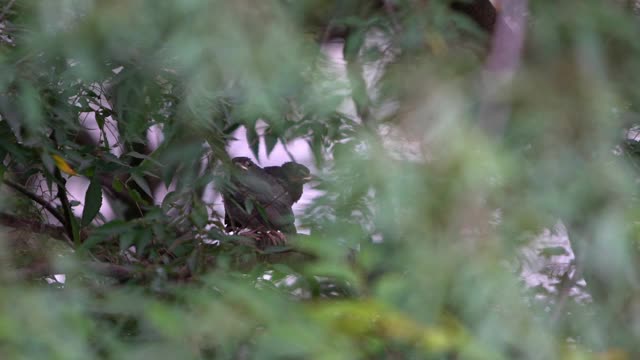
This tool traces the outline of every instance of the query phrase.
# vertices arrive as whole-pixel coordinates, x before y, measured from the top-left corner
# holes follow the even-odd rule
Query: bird
[[[282,180],[275,177],[257,165],[247,157],[237,157],[232,159],[232,165],[228,183],[222,191],[225,211],[225,223],[227,230],[240,230],[245,228],[258,231],[268,231],[277,230],[285,234],[295,234],[294,216],[290,205],[294,203]]]
[[[287,162],[280,166],[275,166],[265,167],[264,170],[269,174],[279,180],[281,185],[286,189],[292,202],[291,206],[301,198],[303,191],[303,185],[312,179],[312,177],[309,169],[305,166],[295,162]]]

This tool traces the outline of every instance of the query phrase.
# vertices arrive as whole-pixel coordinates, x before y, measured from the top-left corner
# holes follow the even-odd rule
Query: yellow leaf
[[[430,353],[445,352],[455,350],[460,350],[464,347],[471,348],[472,340],[454,320],[442,321],[434,326],[423,325],[413,319],[378,302],[370,300],[361,301],[339,301],[323,303],[317,303],[312,306],[312,314],[317,320],[327,323],[343,334],[353,337],[364,337],[375,336],[418,345]]]
[[[448,51],[448,47],[446,42],[440,34],[436,32],[430,32],[426,34],[426,43],[432,52],[437,56],[441,56],[445,55]]]
[[[56,165],[59,169],[61,171],[65,173],[73,176],[78,174],[61,156],[53,154],[52,157],[53,158]]]
[[[602,360],[627,360],[631,358],[629,354],[628,353],[621,349],[613,348],[615,349],[610,349],[604,352],[597,354],[597,359]]]

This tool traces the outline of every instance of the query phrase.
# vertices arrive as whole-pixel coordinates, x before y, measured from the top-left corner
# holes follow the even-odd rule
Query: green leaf
[[[164,165],[151,157],[147,155],[139,153],[140,152],[131,151],[126,154],[126,156],[128,156],[139,159],[146,160],[147,160],[161,167],[164,166]]]
[[[45,152],[41,152],[40,155],[41,161],[44,167],[47,171],[48,173],[53,174],[55,170],[55,164],[52,158],[49,154]]]
[[[7,154],[7,152],[4,148],[0,147],[0,179],[1,181],[4,177],[4,174],[6,170],[6,166],[4,164],[4,160]],[[2,141],[1,137],[0,140],[1,141]]]
[[[140,204],[147,205],[147,201],[143,199],[139,192],[137,190],[133,189],[128,189],[128,194],[133,198],[136,203]]]
[[[278,136],[274,135],[273,132],[271,128],[269,128],[265,133],[264,137],[266,146],[267,154],[268,157],[277,144],[279,139]]]
[[[132,174],[131,177],[137,185],[139,185],[142,190],[150,197],[153,197],[153,194],[147,182],[144,178],[139,175],[135,174]]]
[[[273,269],[285,275],[296,274],[297,274],[291,267],[285,264],[281,264],[275,263],[277,264],[273,264]]]
[[[229,125],[223,130],[223,132],[224,134],[229,135],[231,134],[240,127],[241,124],[239,123],[234,123]]]
[[[257,211],[260,216],[261,219],[268,221],[269,218],[266,212],[266,209],[258,204],[258,205],[256,208]]]
[[[200,202],[196,202],[193,207],[190,217],[194,225],[199,228],[204,228],[207,224],[209,216],[206,207]]]
[[[314,135],[312,139],[313,140],[307,140],[308,145],[311,150],[314,157],[315,162],[318,164],[322,164],[323,160],[323,153],[322,138],[319,136]]]
[[[174,177],[176,174],[179,166],[177,164],[173,164],[169,166],[165,166],[162,170],[162,178],[163,184],[167,187],[169,187],[173,181]]]
[[[177,199],[178,201],[179,193],[175,191],[170,191],[172,192],[167,193],[164,198],[162,202],[161,207],[164,211],[168,211],[172,209]]]
[[[116,177],[115,176],[112,182],[112,186],[115,191],[119,193],[123,191],[124,189],[124,185],[120,179]]]
[[[123,237],[130,236],[133,234],[131,224],[121,220],[114,220],[92,230],[86,240],[82,244],[80,250],[87,250],[114,237],[120,237],[121,243]]]
[[[544,257],[547,258],[554,256],[557,256],[568,255],[568,254],[565,248],[561,246],[557,246],[553,247],[546,247],[539,250],[539,254]]]
[[[253,210],[254,206],[252,199],[248,198],[246,198],[244,202],[244,207],[245,211],[247,214],[251,214]]]
[[[3,164],[5,158],[7,154],[7,150],[0,146],[0,165]],[[1,138],[0,136],[0,140],[5,140]]]
[[[260,145],[259,137],[257,133],[255,128],[255,124],[251,126],[248,125],[244,127],[246,127],[246,132],[247,142],[254,156],[257,158],[259,157],[259,143]]]
[[[100,97],[99,95],[92,90],[88,88],[85,88],[84,90],[89,97],[91,97],[99,99]]]
[[[80,224],[78,224],[77,218],[73,215],[72,214],[69,220],[70,220],[71,229],[72,231],[73,241],[76,247],[80,247],[81,243],[80,230]]]
[[[85,195],[84,207],[83,211],[82,220],[82,227],[87,226],[95,217],[99,213],[102,203],[102,193],[100,181],[96,175],[92,179],[90,184]]]
[[[128,249],[134,242],[134,237],[135,233],[133,231],[129,231],[122,234],[119,239],[119,247],[121,251]]]
[[[94,115],[98,126],[101,131],[104,132],[105,117],[104,113],[100,110],[96,110],[98,111],[94,111]]]
[[[152,231],[145,228],[138,228],[133,230],[134,234],[136,249],[137,253],[143,254],[146,248],[151,242],[153,238]]]

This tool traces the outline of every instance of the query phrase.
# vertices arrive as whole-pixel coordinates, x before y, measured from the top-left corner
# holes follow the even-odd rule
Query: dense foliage
[[[612,0],[502,1],[497,19],[486,1],[332,1],[79,0],[3,1],[0,7],[0,226],[0,358],[91,358],[394,358],[475,359],[636,358],[640,353],[640,306],[638,156],[636,107],[640,104],[640,24],[630,4]],[[249,156],[302,138],[312,153],[315,179],[308,187],[320,191],[298,218],[298,227],[309,233],[288,237],[287,246],[262,246],[260,234],[225,232],[218,192],[229,184],[229,145],[243,129]],[[552,236],[568,235],[570,246],[548,246],[539,239]],[[546,263],[538,272],[525,274],[530,262]],[[547,279],[544,284],[529,281],[535,276]]]

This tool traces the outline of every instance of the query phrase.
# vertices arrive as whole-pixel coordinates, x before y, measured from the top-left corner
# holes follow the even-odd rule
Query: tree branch
[[[105,276],[116,280],[121,283],[128,281],[134,278],[139,274],[142,275],[143,273],[135,270],[134,268],[125,266],[99,262],[87,262],[83,268],[87,269],[96,274]],[[18,279],[29,280],[29,279],[40,278],[66,272],[68,270],[62,269],[57,269],[49,263],[40,261],[30,265],[30,266],[18,269],[17,274]]]
[[[156,273],[156,266],[150,266],[143,267],[137,266],[131,266],[114,264],[96,261],[81,262],[79,268],[87,270],[95,274],[111,278],[122,284],[132,280],[147,281],[153,278]],[[29,266],[21,268],[17,270],[17,278],[25,280],[44,277],[69,272],[69,269],[61,268],[57,268],[50,263],[45,261],[35,262]],[[172,271],[168,274],[170,279],[177,280],[186,280],[192,275],[188,267],[184,265]]]
[[[0,224],[8,227],[26,229],[31,232],[48,235],[53,238],[67,242],[69,240],[65,237],[66,233],[63,227],[56,226],[45,224],[39,221],[35,220],[21,218],[14,215],[0,212]]]
[[[3,183],[24,195],[40,205],[55,217],[61,224],[65,225],[66,223],[64,218],[51,204],[35,194],[30,191],[23,186],[10,180],[4,179]]]

